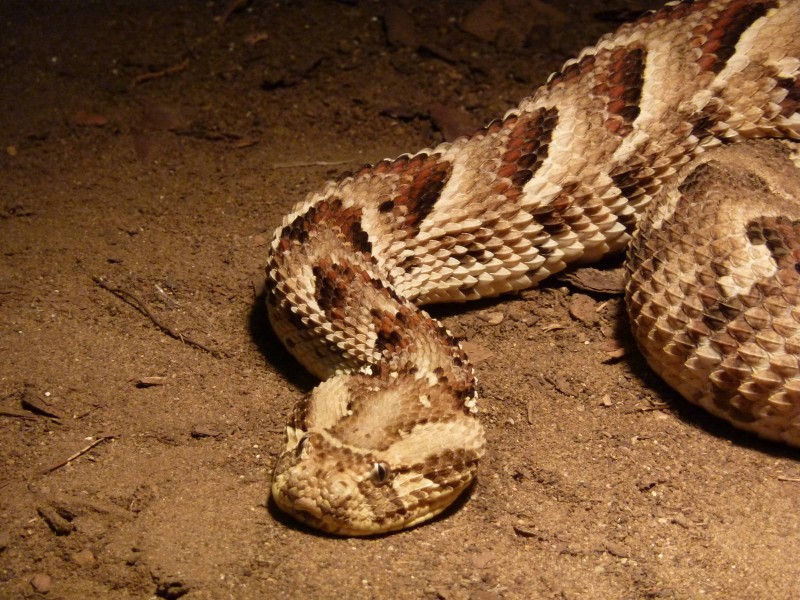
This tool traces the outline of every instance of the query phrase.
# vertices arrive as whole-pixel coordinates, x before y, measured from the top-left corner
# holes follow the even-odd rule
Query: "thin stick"
[[[55,465],[44,470],[42,474],[48,474],[67,465],[101,443],[105,441],[114,439],[114,436],[104,436],[95,440],[77,452],[73,454],[63,461]]]
[[[800,477],[779,476],[777,476],[778,481],[795,482],[800,482]]]
[[[132,79],[130,86],[132,88],[147,81],[164,77],[168,75],[176,74],[186,69],[189,64],[189,59],[187,58],[176,65],[158,71],[145,73],[137,76]]]
[[[11,409],[0,409],[0,416],[3,416],[17,418],[25,420],[36,420],[37,418],[35,416]]]
[[[337,160],[335,161],[320,161],[304,162],[282,163],[277,163],[265,166],[268,169],[276,170],[280,169],[297,168],[323,166],[338,166],[348,164],[352,164],[356,160]]]
[[[246,6],[251,0],[229,0],[223,12],[217,19],[220,25],[224,25],[233,13],[238,10]]]
[[[163,322],[154,315],[145,302],[132,292],[119,288],[114,287],[101,278],[96,276],[92,276],[93,281],[100,287],[115,295],[135,308],[152,321],[154,325],[171,337],[189,345],[210,353],[213,357],[220,358],[223,356],[221,352],[212,348],[181,333]]]

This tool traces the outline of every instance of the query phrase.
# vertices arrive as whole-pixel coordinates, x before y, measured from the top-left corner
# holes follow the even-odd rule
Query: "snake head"
[[[272,483],[272,495],[278,507],[308,525],[332,534],[358,536],[377,534],[412,526],[434,517],[451,504],[474,479],[478,461],[483,454],[484,436],[480,422],[467,410],[454,412],[427,395],[419,402],[419,382],[412,378],[385,386],[368,384],[360,375],[339,375],[321,384],[296,414],[296,424],[287,428],[287,446],[277,462]],[[417,395],[409,394],[411,388],[417,388]]]

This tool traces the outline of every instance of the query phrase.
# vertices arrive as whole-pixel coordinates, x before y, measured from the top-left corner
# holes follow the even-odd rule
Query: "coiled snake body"
[[[800,185],[794,141],[800,139],[800,1],[702,1],[673,3],[607,36],[566,65],[522,104],[470,137],[367,167],[329,183],[295,207],[275,233],[267,266],[267,306],[273,329],[292,354],[323,382],[295,408],[273,477],[272,494],[279,507],[315,528],[346,535],[373,534],[418,524],[445,509],[472,482],[486,443],[477,412],[474,372],[456,339],[418,307],[427,303],[464,301],[527,288],[576,261],[585,262],[628,248],[626,300],[636,340],[652,368],[688,399],[744,429],[800,447]]]

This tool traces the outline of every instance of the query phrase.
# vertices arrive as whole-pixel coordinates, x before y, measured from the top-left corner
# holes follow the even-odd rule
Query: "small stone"
[[[32,576],[29,582],[32,587],[37,593],[46,594],[50,592],[52,588],[52,581],[49,575],[42,573],[37,573]]]
[[[211,437],[212,438],[220,437],[223,434],[220,430],[211,425],[205,424],[197,424],[192,427],[191,432],[191,436],[196,439],[207,438]]]
[[[599,315],[597,311],[597,303],[591,298],[583,294],[574,294],[570,301],[569,308],[569,312],[572,317],[577,320],[588,325],[593,325],[599,322]]]
[[[485,321],[490,325],[495,326],[500,324],[504,320],[505,316],[502,312],[497,311],[495,312],[490,312],[480,315],[480,318]]]
[[[559,392],[566,396],[577,397],[581,391],[580,387],[567,379],[567,377],[562,374],[557,374],[552,377],[546,377],[546,380],[550,381]]]
[[[623,546],[617,543],[610,541],[605,543],[605,548],[608,553],[614,556],[621,558],[628,558],[630,554]]]
[[[72,555],[72,560],[80,566],[85,567],[92,567],[96,562],[96,558],[90,549],[85,549],[81,551]]]
[[[483,346],[474,342],[465,341],[461,343],[462,349],[466,352],[471,364],[476,365],[488,360],[494,356],[494,352]]]
[[[15,157],[18,153],[18,151],[16,147],[12,145],[10,145],[6,147],[6,153],[10,156]]]
[[[604,363],[612,363],[617,361],[623,358],[626,354],[626,349],[622,347],[618,347],[614,349],[610,349],[606,351],[606,356],[603,360]]]
[[[601,398],[600,403],[600,405],[606,407],[611,407],[613,403],[612,402],[610,395],[606,394]]]

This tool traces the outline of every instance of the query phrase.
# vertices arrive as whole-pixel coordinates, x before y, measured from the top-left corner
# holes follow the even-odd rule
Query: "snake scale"
[[[651,367],[684,397],[741,428],[800,447],[800,189],[796,140],[800,140],[800,0],[698,0],[672,3],[621,28],[585,50],[509,113],[472,135],[345,174],[298,204],[277,229],[268,256],[266,302],[273,330],[298,361],[323,382],[295,407],[271,485],[276,505],[314,528],[341,535],[367,535],[413,526],[441,513],[473,481],[486,441],[477,413],[475,376],[465,353],[445,328],[418,307],[430,303],[467,301],[527,288],[570,265],[628,249],[626,303],[636,341]]]

